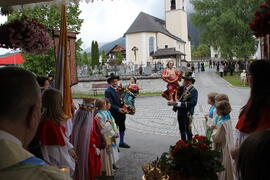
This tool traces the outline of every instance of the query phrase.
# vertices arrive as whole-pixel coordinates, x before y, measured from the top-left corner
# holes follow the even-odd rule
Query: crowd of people
[[[248,76],[251,88],[251,93],[248,101],[244,107],[241,110],[236,127],[236,140],[233,139],[233,129],[230,115],[231,109],[228,96],[225,94],[219,94],[215,92],[208,93],[208,103],[211,106],[207,115],[205,115],[206,125],[206,137],[212,140],[214,149],[219,151],[222,153],[221,162],[225,169],[224,171],[219,174],[219,180],[250,180],[254,179],[261,180],[265,180],[270,178],[267,168],[269,165],[270,156],[267,155],[269,150],[269,145],[268,143],[270,138],[269,134],[270,122],[270,84],[264,82],[264,77],[267,76],[270,66],[270,61],[260,60],[252,63],[249,68],[250,75]]]
[[[118,168],[116,164],[119,159],[119,148],[130,148],[125,139],[126,128],[125,124],[126,114],[131,114],[135,112],[134,105],[134,96],[126,97],[131,106],[125,106],[121,100],[120,95],[124,88],[118,84],[119,77],[112,75],[108,78],[109,86],[105,93],[105,98],[87,98],[83,99],[72,119],[66,116],[62,108],[63,101],[61,92],[53,88],[54,84],[53,78],[37,77],[32,73],[22,68],[16,67],[6,67],[0,69],[0,145],[1,149],[0,160],[0,179],[61,179],[94,180],[100,177],[112,177]],[[268,170],[270,159],[269,153],[270,125],[270,84],[265,82],[270,66],[270,61],[258,60],[250,64],[248,71],[248,76],[251,88],[250,96],[247,103],[241,110],[236,127],[236,139],[233,138],[233,129],[230,115],[231,109],[230,101],[227,95],[214,92],[208,93],[208,102],[211,107],[205,117],[206,136],[213,142],[213,148],[221,153],[221,162],[225,170],[218,174],[220,180],[231,180],[235,179],[246,180],[270,180]],[[187,141],[192,139],[191,121],[198,98],[198,92],[194,86],[195,80],[190,73],[181,77],[185,80],[183,86],[178,85],[181,92],[177,93],[179,101],[169,101],[168,105],[173,106],[173,110],[178,112],[179,131],[182,139]],[[138,93],[138,87],[136,87],[136,78],[132,78],[131,82],[127,88],[131,94]],[[65,126],[68,121],[72,121],[73,129],[69,134]],[[172,64],[168,64],[169,73],[173,71]],[[169,95],[168,100],[174,97]],[[168,77],[165,72],[164,78]],[[168,91],[169,94],[175,91]]]
[[[14,67],[6,67],[0,69],[0,81],[4,87],[0,89],[1,94],[0,109],[0,143],[2,151],[0,158],[0,179],[62,179],[93,180],[99,177],[113,177],[115,172],[118,168],[115,163],[119,160],[119,148],[131,148],[125,141],[125,124],[126,114],[135,114],[134,100],[139,91],[135,77],[131,78],[131,82],[127,87],[119,86],[118,81],[120,77],[112,75],[107,79],[109,86],[105,93],[106,98],[92,99],[94,98],[84,98],[72,118],[68,117],[63,111],[63,98],[61,92],[55,88],[53,77],[37,76],[30,72],[22,68]],[[67,128],[71,121],[72,127],[72,131]],[[74,103],[71,108],[74,110]],[[122,102],[122,96],[125,101]]]

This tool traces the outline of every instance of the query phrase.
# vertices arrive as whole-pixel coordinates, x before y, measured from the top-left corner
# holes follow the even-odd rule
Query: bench
[[[99,84],[92,84],[93,95],[94,93],[95,97],[98,93],[99,92],[102,90],[104,92],[110,85],[106,83],[101,83]]]

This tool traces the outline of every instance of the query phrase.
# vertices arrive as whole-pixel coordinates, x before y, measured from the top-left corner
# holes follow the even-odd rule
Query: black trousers
[[[126,128],[125,124],[126,116],[127,115],[119,113],[113,112],[111,110],[111,113],[113,117],[115,120],[115,122],[118,127],[120,132],[125,132]]]
[[[178,113],[178,120],[179,128],[181,136],[181,139],[185,141],[188,140],[192,140],[192,129],[190,128],[191,124],[189,117],[185,114],[182,114]]]

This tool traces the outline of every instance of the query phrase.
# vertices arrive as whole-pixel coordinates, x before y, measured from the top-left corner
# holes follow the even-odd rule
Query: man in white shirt
[[[72,179],[64,172],[68,170],[62,168],[62,171],[50,166],[45,162],[35,157],[32,154],[25,150],[32,139],[34,137],[40,121],[41,97],[40,90],[36,80],[36,77],[30,72],[21,68],[13,67],[0,68],[0,82],[1,86],[0,91],[0,145],[1,149],[0,158],[0,179],[3,180],[8,179],[33,180],[40,179],[38,180],[53,179]]]

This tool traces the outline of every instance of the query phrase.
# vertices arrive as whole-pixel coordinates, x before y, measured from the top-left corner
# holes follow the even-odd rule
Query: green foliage
[[[54,5],[50,6],[46,5],[42,5],[44,6],[29,9],[25,9],[12,12],[8,17],[8,21],[20,18],[22,14],[26,15],[31,18],[35,18],[44,25],[48,27],[48,30],[60,30],[60,19],[61,17],[59,13],[60,11],[58,6]],[[53,48],[47,55],[34,55],[24,54],[25,63],[23,63],[23,67],[37,74],[45,75],[48,71],[52,71],[52,73],[55,73],[55,56]],[[74,32],[79,32],[84,19],[80,19],[79,16],[81,12],[78,4],[71,3],[67,7],[67,18],[68,30]],[[80,38],[76,42],[76,59],[80,59],[80,55],[82,42]]]
[[[210,49],[210,47],[208,45],[203,44],[199,45],[196,49],[196,47],[192,47],[192,58],[195,59],[200,59],[207,58],[211,56]]]
[[[116,63],[117,65],[121,65],[124,58],[121,52],[117,52],[116,55]]]
[[[38,55],[40,56],[33,55],[23,54],[23,59],[24,57],[25,61],[23,64],[23,67],[34,73],[38,75],[47,75],[48,73],[55,74],[55,59],[54,50],[52,49],[50,49],[49,53],[46,55]]]
[[[104,65],[107,61],[108,57],[107,59],[106,52],[103,50],[101,54],[102,58],[102,65]]]
[[[192,5],[193,4],[195,11],[192,16],[192,20],[195,25],[199,27],[203,28],[202,38],[202,42],[209,44],[215,48],[220,48],[221,54],[223,58],[230,59],[234,57],[241,58],[247,58],[255,53],[258,43],[253,36],[251,31],[248,25],[252,18],[254,13],[259,6],[263,0],[191,0]]]
[[[223,76],[223,80],[224,79],[228,82],[233,86],[238,87],[244,87],[248,88],[251,87],[247,84],[244,85],[241,81],[240,74],[241,73],[234,73],[234,74],[233,76],[227,75],[228,76]],[[218,76],[221,74],[217,73]]]
[[[91,48],[91,61],[92,59],[91,64],[92,66],[99,65],[99,51],[98,42],[96,41],[92,41]]]
[[[91,66],[91,57],[86,53],[88,52],[83,52],[85,53],[80,53],[78,54],[77,65],[82,66],[84,65]]]

